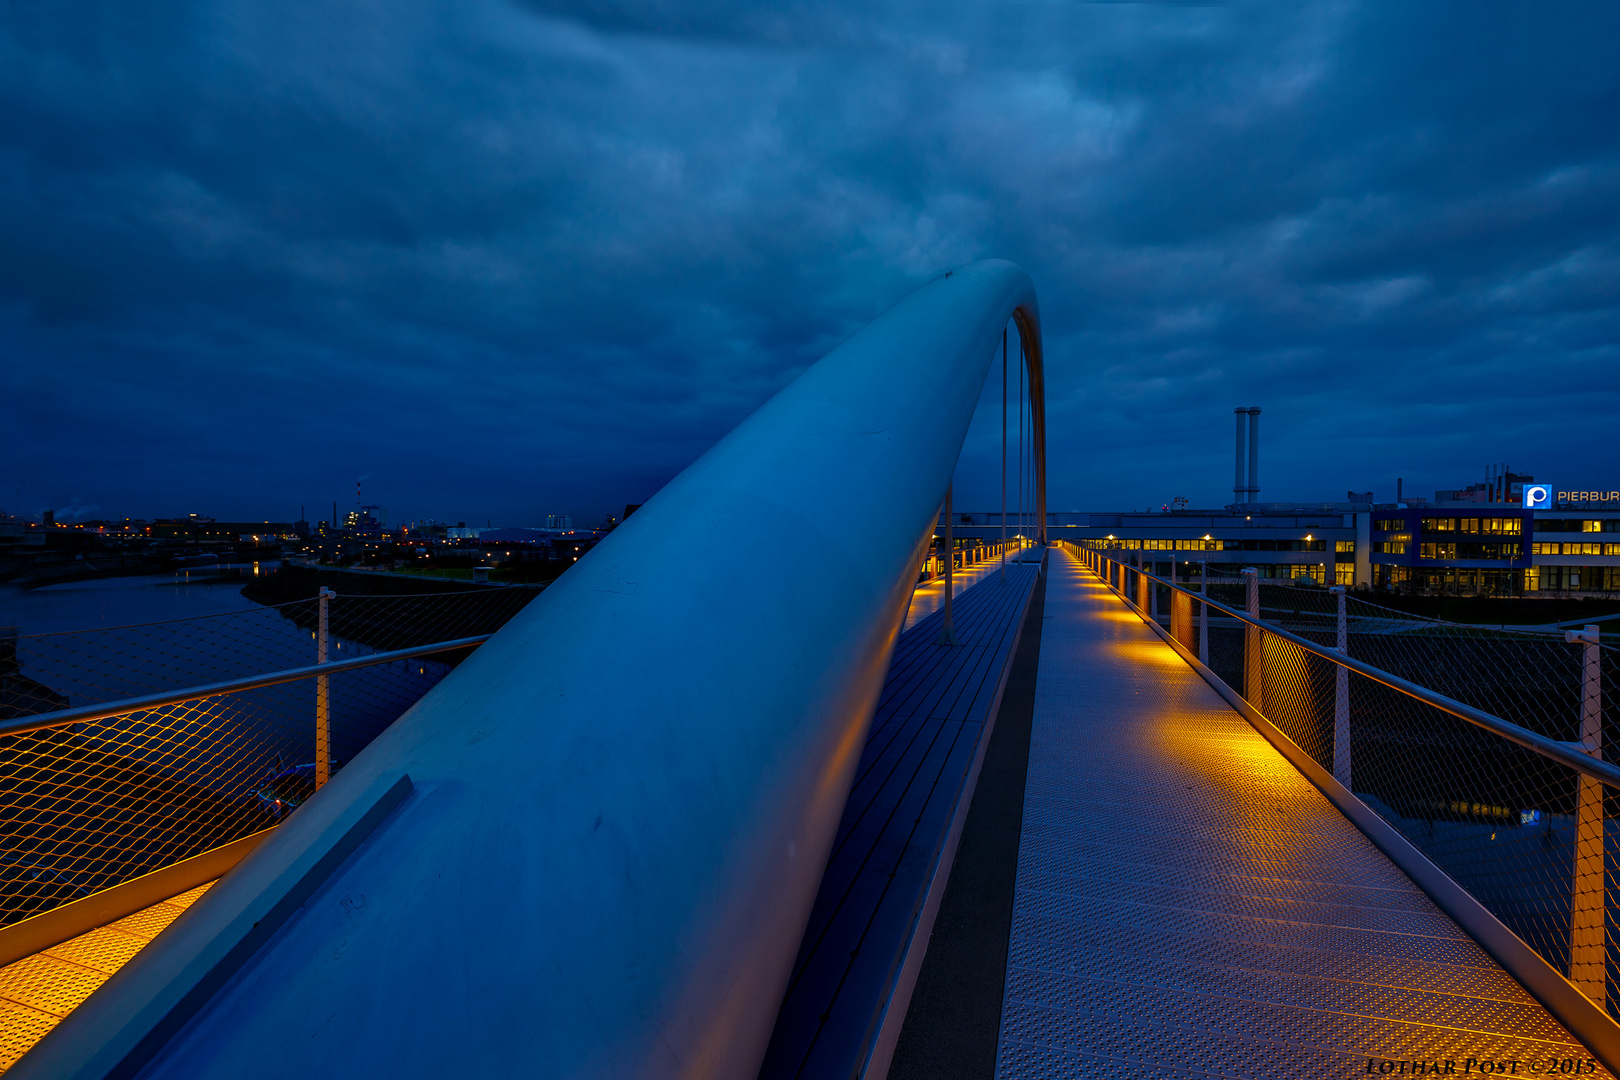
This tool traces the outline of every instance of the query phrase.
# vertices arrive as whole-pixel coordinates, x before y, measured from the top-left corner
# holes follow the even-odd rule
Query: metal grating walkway
[[[6,1070],[211,887],[212,882],[18,961],[0,968],[0,1073]]]
[[[1575,1061],[1582,1075],[1608,1075],[1571,1036],[1178,657],[1066,552],[1051,551],[998,1064],[1002,1079],[1153,1073],[1208,1076],[1388,1074],[1380,1062],[1439,1062],[1434,1072],[1463,1074],[1468,1060],[1503,1062],[1502,1074],[1546,1073],[1549,1060]]]

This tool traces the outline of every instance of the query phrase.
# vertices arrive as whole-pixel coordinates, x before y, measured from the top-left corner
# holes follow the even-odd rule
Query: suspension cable
[[[1019,423],[1018,446],[1019,451],[1018,478],[1019,485],[1018,496],[1019,533],[1021,551],[1023,546],[1022,538],[1025,531],[1025,503],[1024,480],[1025,469],[1024,420],[1024,388],[1025,366],[1022,362],[1019,366],[1020,381],[1019,386]]]

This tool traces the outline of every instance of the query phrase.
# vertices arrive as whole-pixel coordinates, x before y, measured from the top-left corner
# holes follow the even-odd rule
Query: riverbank
[[[344,596],[393,596],[438,593],[460,593],[504,588],[486,584],[377,571],[357,570],[337,567],[284,564],[271,573],[258,575],[241,588],[242,596],[260,603],[271,605],[315,598],[322,586]]]
[[[254,579],[254,564],[142,575],[98,578],[32,588],[15,584],[0,585],[0,627],[14,627],[22,636],[186,619],[256,608],[260,605],[242,595],[243,584]],[[269,573],[276,564],[258,564],[259,576]]]

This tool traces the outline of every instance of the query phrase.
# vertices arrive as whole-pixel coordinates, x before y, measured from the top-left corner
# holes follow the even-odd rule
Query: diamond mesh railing
[[[322,596],[275,606],[183,620],[63,633],[0,636],[0,928],[272,827],[534,597],[535,589],[502,588],[401,596]]]
[[[1251,573],[1166,582],[1104,551],[1067,545],[1077,555],[1411,843],[1613,1018],[1620,1019],[1620,934],[1610,930],[1620,922],[1620,769],[1602,759],[1620,733],[1620,650],[1602,643],[1594,628],[1575,633],[1462,625],[1392,611],[1335,589],[1270,583]]]

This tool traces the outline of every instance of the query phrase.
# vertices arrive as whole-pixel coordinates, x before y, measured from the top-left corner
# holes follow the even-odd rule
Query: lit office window
[[[1520,535],[1522,530],[1521,518],[1464,518],[1459,520],[1457,531],[1495,535]]]
[[[1532,555],[1556,555],[1561,554],[1561,544],[1557,542],[1534,542],[1532,545]]]
[[[1419,557],[1423,559],[1455,559],[1457,555],[1457,545],[1453,543],[1420,543]]]
[[[1335,566],[1335,584],[1341,586],[1354,586],[1354,563],[1342,563]]]
[[[1457,530],[1458,521],[1454,518],[1422,518],[1421,527],[1424,532],[1449,532]]]
[[[1581,520],[1581,532],[1601,532],[1603,523],[1600,518],[1599,520]]]
[[[1405,520],[1401,518],[1388,518],[1386,519],[1376,519],[1373,523],[1373,528],[1378,531],[1402,531],[1405,527]]]
[[[1336,553],[1353,553],[1355,550],[1355,540],[1336,540],[1334,549]]]

